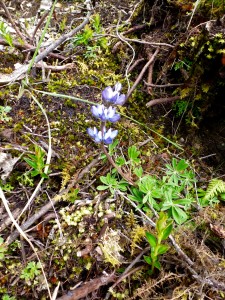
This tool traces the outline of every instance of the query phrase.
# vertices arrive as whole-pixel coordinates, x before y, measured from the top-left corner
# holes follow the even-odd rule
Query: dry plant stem
[[[175,101],[180,99],[180,96],[176,96],[172,97],[164,98],[154,99],[150,101],[146,104],[146,107],[150,107],[156,105],[167,103]]]
[[[27,44],[27,43],[23,35],[18,28],[15,23],[11,16],[9,11],[7,7],[4,2],[5,1],[0,0],[0,4],[4,10],[8,19],[12,25],[15,30],[17,34],[22,40],[25,45]]]
[[[96,278],[85,283],[80,287],[76,288],[73,292],[70,292],[70,295],[65,295],[61,297],[57,298],[57,300],[77,300],[82,298],[85,299],[88,294],[95,291],[101,287],[101,286],[106,285],[111,282],[115,281],[116,276],[113,274],[111,274],[107,276],[105,275],[98,278]]]
[[[55,205],[58,202],[62,199],[63,195],[67,194],[69,191],[71,187],[73,187],[76,182],[82,179],[85,174],[89,172],[91,168],[99,163],[100,159],[99,157],[95,159],[81,171],[75,179],[71,181],[72,182],[68,185],[69,186],[58,193],[52,200],[52,201],[53,202],[49,202],[45,205],[25,222],[20,226],[22,230],[26,230],[27,229],[50,210],[52,209],[52,203]],[[15,241],[17,237],[18,237],[20,233],[16,230],[7,237],[6,244],[8,245]]]
[[[34,38],[36,34],[38,29],[40,28],[43,23],[45,19],[48,15],[50,11],[49,10],[47,11],[43,14],[36,27],[33,33],[32,37],[32,41],[34,44]]]
[[[141,62],[145,60],[144,58],[140,58],[142,59],[137,59],[130,67],[128,70],[128,74],[129,73]]]
[[[127,99],[129,98],[141,80],[144,74],[150,65],[153,64],[154,61],[159,51],[159,48],[157,48],[153,55],[152,55],[150,60],[146,63],[136,80],[133,85],[129,91],[127,95]]]
[[[154,62],[149,65],[148,74],[147,82],[150,84],[152,84],[152,78],[153,70]],[[148,86],[147,90],[150,95],[152,94],[152,87],[150,86]],[[152,55],[152,53],[149,53],[148,55],[148,59],[150,62]]]
[[[0,232],[1,232],[12,223],[11,219],[8,215],[7,217],[3,219],[0,225]],[[16,219],[19,215],[21,210],[20,208],[16,208],[12,213],[13,217]]]
[[[101,147],[106,156],[108,160],[111,164],[118,172],[127,182],[133,186],[137,186],[136,185],[129,176],[124,173],[115,163],[111,156],[108,153],[106,149],[104,144],[101,144]]]

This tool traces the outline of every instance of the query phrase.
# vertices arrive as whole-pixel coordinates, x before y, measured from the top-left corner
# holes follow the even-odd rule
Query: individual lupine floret
[[[98,131],[95,126],[92,130],[92,128],[88,128],[87,131],[88,134],[93,138],[96,143],[98,143],[102,142],[106,144],[110,144],[112,143],[114,138],[117,136],[118,132],[118,130],[112,130],[111,128],[106,131],[106,130],[105,126],[102,131]]]
[[[103,121],[117,122],[120,118],[120,115],[116,113],[116,109],[111,106],[108,108],[106,108],[102,103],[101,105],[93,106],[91,107],[91,111],[94,117],[101,119]]]
[[[114,87],[115,88],[110,87],[106,87],[102,92],[102,97],[104,101],[109,102],[115,105],[121,105],[121,106],[125,103],[126,99],[126,98],[125,94],[120,94],[120,89],[121,91],[122,87],[121,83],[116,83]]]

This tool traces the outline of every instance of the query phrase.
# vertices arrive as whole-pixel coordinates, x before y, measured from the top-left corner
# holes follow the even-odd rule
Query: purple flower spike
[[[114,138],[117,136],[118,132],[118,130],[113,130],[110,128],[107,132],[105,128],[104,127],[103,132],[96,129],[96,127],[92,128],[88,128],[87,131],[90,137],[91,136],[93,138],[96,143],[104,142],[106,144],[110,144],[112,143]]]
[[[94,117],[101,119],[103,121],[117,122],[120,118],[120,115],[116,113],[116,109],[110,106],[111,107],[107,108],[103,105],[96,105],[98,106],[93,106],[91,107],[91,111]]]
[[[125,93],[120,95],[120,91],[122,88],[122,87],[121,83],[116,83],[114,87],[115,88],[107,87],[102,91],[102,97],[104,101],[109,102],[115,105],[123,105],[125,103],[126,99]]]

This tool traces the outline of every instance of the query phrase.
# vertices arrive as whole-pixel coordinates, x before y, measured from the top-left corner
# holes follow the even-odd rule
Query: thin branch
[[[144,58],[139,58],[141,59],[137,59],[129,68],[127,72],[129,73],[141,62],[145,60]]]
[[[162,104],[178,100],[180,99],[180,96],[176,96],[172,97],[164,98],[154,99],[150,101],[146,104],[146,107],[150,107],[155,105]]]
[[[127,99],[129,98],[141,80],[144,74],[148,68],[154,61],[159,51],[159,48],[157,48],[153,55],[152,55],[150,60],[146,63],[136,80],[133,85],[129,91],[127,95]]]
[[[154,62],[149,65],[148,76],[147,81],[149,84],[153,84],[152,83],[153,69],[154,63]],[[152,94],[152,87],[150,86],[148,86],[147,90],[150,95]],[[148,60],[151,60],[152,54],[153,53],[148,53]]]
[[[184,85],[184,83],[171,84],[169,83],[164,85],[160,85],[151,83],[149,83],[144,80],[145,85],[147,86],[160,88],[175,87]]]
[[[47,288],[50,299],[52,300],[51,292],[50,291],[48,282],[45,274],[44,269],[38,254],[35,248],[32,243],[27,236],[23,229],[19,225],[16,221],[13,215],[12,214],[10,209],[8,205],[8,201],[6,199],[3,191],[0,186],[0,197],[5,208],[13,224],[16,228],[21,236],[26,240],[34,252],[38,260],[39,261],[43,276],[44,276],[44,280]],[[7,244],[7,243],[8,242],[4,243]]]

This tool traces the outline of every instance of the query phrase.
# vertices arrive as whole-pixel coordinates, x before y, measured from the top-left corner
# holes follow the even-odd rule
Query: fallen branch
[[[164,98],[154,99],[150,101],[146,104],[146,107],[150,107],[155,105],[162,104],[178,100],[179,98],[180,100],[180,96],[173,96],[175,97]]]

